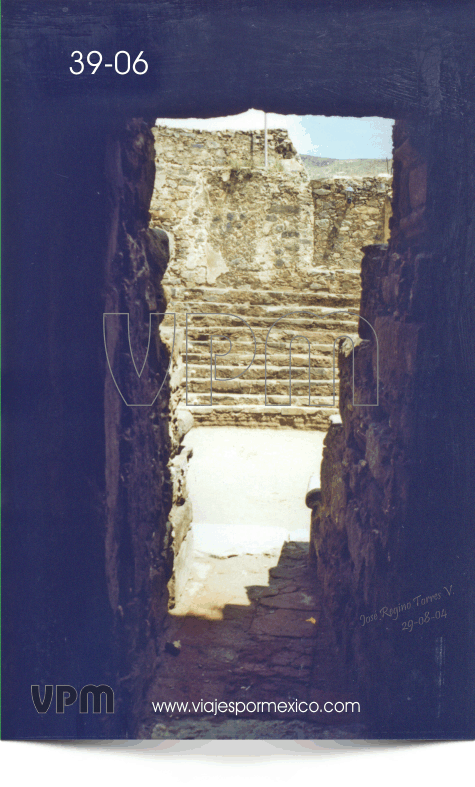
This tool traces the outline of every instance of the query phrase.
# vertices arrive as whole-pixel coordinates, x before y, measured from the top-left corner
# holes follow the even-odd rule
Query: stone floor
[[[223,558],[198,553],[195,557],[190,578],[178,605],[169,616],[166,630],[167,642],[157,680],[150,690],[148,700],[150,714],[143,726],[141,737],[182,739],[353,738],[364,737],[361,717],[356,713],[279,713],[245,712],[237,717],[231,713],[213,714],[199,703],[213,702],[302,701],[344,701],[357,699],[344,684],[337,650],[326,627],[307,560],[308,542],[288,542],[283,548],[259,555],[242,554]],[[188,702],[188,713],[171,710],[153,713],[152,702]],[[196,712],[190,708],[192,701],[199,706]]]

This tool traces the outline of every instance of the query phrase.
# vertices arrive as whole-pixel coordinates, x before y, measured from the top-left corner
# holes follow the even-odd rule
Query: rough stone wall
[[[314,265],[336,269],[361,269],[362,247],[375,243],[387,243],[389,236],[389,220],[391,213],[391,188],[392,176],[382,174],[376,177],[361,177],[335,178],[311,181],[312,193],[315,207],[314,252]],[[347,193],[349,187],[352,191]]]
[[[244,155],[252,146],[253,132],[197,132],[157,127],[153,129],[155,139],[156,175],[151,207],[153,226],[167,231],[172,255],[164,278],[169,310],[177,313],[177,325],[185,326],[185,312],[237,314],[250,323],[257,341],[257,356],[250,370],[235,382],[223,380],[214,383],[213,407],[209,407],[209,386],[206,343],[195,344],[189,379],[193,378],[191,405],[201,405],[193,410],[197,423],[281,426],[299,428],[327,428],[332,412],[332,350],[335,331],[355,333],[358,320],[348,315],[337,324],[331,317],[314,325],[295,317],[296,325],[312,343],[313,362],[316,366],[311,407],[305,396],[305,348],[300,346],[301,357],[293,358],[292,408],[264,407],[265,373],[263,360],[267,331],[275,320],[292,311],[311,310],[318,315],[343,307],[358,312],[362,245],[384,239],[385,214],[392,181],[388,176],[310,181],[285,130],[270,131],[269,169]],[[288,403],[288,340],[292,335],[287,324],[284,334],[270,342],[271,360],[280,366],[280,383],[271,382],[269,406]],[[209,319],[213,332],[228,336],[229,326],[225,317]],[[231,355],[225,377],[241,372]],[[189,337],[204,339],[204,325]],[[237,323],[233,324],[233,339],[239,341]],[[351,202],[344,192],[351,186]],[[242,358],[250,347],[243,346]]]
[[[130,726],[134,724],[148,684],[160,662],[162,627],[167,611],[167,585],[173,596],[181,577],[179,556],[191,517],[191,503],[187,503],[186,480],[187,452],[182,451],[181,440],[190,424],[182,422],[176,414],[181,395],[181,360],[179,338],[174,347],[161,339],[157,323],[152,321],[152,333],[147,361],[140,379],[131,363],[128,332],[114,320],[106,323],[108,359],[112,373],[105,376],[105,514],[106,518],[105,551],[108,594],[115,621],[116,635],[121,656],[117,669],[121,678],[118,702],[126,711]],[[168,246],[166,234],[149,229],[149,208],[154,178],[153,137],[146,123],[136,120],[129,122],[108,147],[108,184],[112,206],[105,274],[105,313],[129,313],[130,344],[138,362],[148,343],[150,313],[165,312],[166,304],[161,283],[168,261]],[[129,406],[153,401],[159,387],[159,393],[152,406]],[[170,375],[160,387],[170,362]]]
[[[165,547],[173,551],[172,571],[167,587],[169,609],[174,606],[187,581],[190,567],[190,558],[193,549],[192,534],[190,527],[193,518],[192,505],[189,497],[186,479],[191,450],[183,448],[183,440],[188,431],[192,428],[194,420],[190,410],[184,406],[185,391],[183,386],[184,370],[183,354],[184,330],[176,330],[173,351],[172,348],[170,331],[161,330],[160,334],[172,355],[172,363],[170,374],[169,423],[170,443],[170,451],[168,465],[172,487],[172,505],[166,524]]]
[[[312,513],[311,545],[326,610],[342,652],[365,702],[372,708],[370,722],[381,734],[389,723],[404,733],[445,727],[448,710],[463,728],[464,709],[452,707],[455,676],[468,655],[454,633],[467,613],[468,598],[453,601],[448,592],[464,562],[463,539],[455,535],[441,512],[447,479],[444,456],[436,447],[435,434],[447,431],[444,415],[444,388],[448,380],[440,365],[441,348],[447,340],[434,298],[442,264],[451,263],[430,241],[436,232],[437,181],[428,184],[424,129],[398,120],[394,133],[395,176],[392,235],[389,246],[367,246],[362,266],[361,314],[374,326],[379,342],[379,407],[353,407],[352,396],[353,361],[350,343],[343,343],[340,352],[340,423],[335,419],[326,436],[321,474],[322,498]],[[370,401],[376,389],[377,369],[376,346],[365,323],[360,324],[360,337],[355,352],[355,401]],[[414,637],[402,628],[406,619],[417,620]],[[446,560],[456,537],[458,545],[458,560]],[[433,615],[444,608],[448,616],[436,621]],[[409,603],[411,611],[397,611],[399,605]],[[437,489],[428,481],[438,477]],[[393,610],[392,614],[382,614],[384,608]],[[447,451],[455,450],[448,440]]]
[[[392,178],[386,175],[369,178],[342,178],[310,181],[285,130],[269,131],[269,170],[264,169],[240,156],[254,132],[200,132],[155,127],[156,175],[151,207],[152,225],[166,230],[171,240],[171,258],[164,283],[171,286],[214,285],[227,288],[248,287],[298,289],[311,288],[359,294],[358,280],[329,274],[328,269],[359,271],[363,245],[388,240],[384,229]],[[346,199],[345,188],[353,188],[351,203]]]
[[[274,143],[277,138],[282,140],[282,148],[291,150],[292,159],[277,158],[272,146],[275,169],[259,169],[250,162],[244,167],[235,157],[242,147],[242,139],[248,144],[252,132],[226,132],[227,148],[225,157],[216,159],[214,147],[224,132],[176,132],[172,140],[165,134],[166,160],[164,156],[162,134],[174,130],[155,128],[156,150],[156,175],[154,196],[152,200],[152,222],[168,232],[172,239],[173,252],[165,284],[188,286],[219,283],[223,287],[255,286],[266,288],[273,286],[294,286],[311,267],[313,248],[313,213],[310,187],[302,166],[285,131],[273,132],[271,138]],[[282,161],[293,164],[292,176],[283,170]]]
[[[160,161],[193,169],[231,166],[236,169],[264,167],[264,131],[207,131],[169,128],[160,124],[159,119],[154,130],[157,155]],[[295,159],[296,151],[286,131],[282,130],[269,129],[267,133],[268,167],[289,171],[302,167]]]

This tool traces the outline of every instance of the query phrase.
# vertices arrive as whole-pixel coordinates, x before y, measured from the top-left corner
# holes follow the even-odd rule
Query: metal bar
[[[267,114],[268,113],[264,112],[264,165],[267,170],[268,166],[268,148],[267,127]]]

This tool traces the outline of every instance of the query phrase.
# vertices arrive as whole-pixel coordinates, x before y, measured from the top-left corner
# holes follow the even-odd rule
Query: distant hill
[[[315,179],[337,176],[374,176],[383,173],[392,174],[392,159],[336,159],[326,158],[309,155],[299,155],[310,178]]]

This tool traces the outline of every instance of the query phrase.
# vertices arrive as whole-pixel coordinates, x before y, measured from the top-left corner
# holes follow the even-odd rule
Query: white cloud
[[[294,115],[290,115],[288,116],[278,116],[281,117],[286,117],[288,122],[286,126],[290,137],[299,154],[318,155],[318,150],[320,146],[313,144],[311,137],[307,130],[303,126],[301,117]]]
[[[174,128],[184,128],[188,129],[212,131],[221,130],[256,130],[264,128],[264,112],[251,109],[246,112],[235,115],[215,118],[203,119],[196,118],[176,119],[161,118],[157,119],[156,124]],[[272,116],[268,115],[268,127],[270,127],[270,117],[286,117],[284,116]]]

